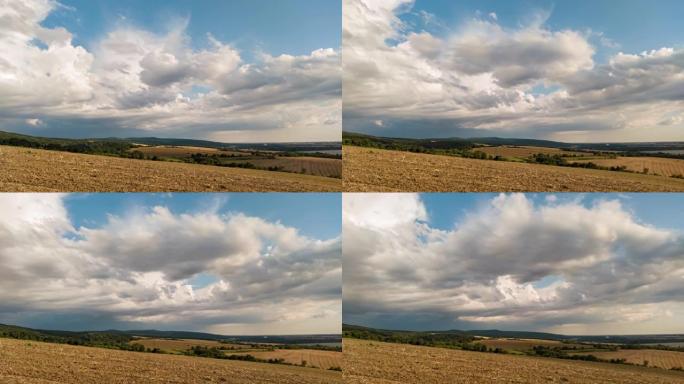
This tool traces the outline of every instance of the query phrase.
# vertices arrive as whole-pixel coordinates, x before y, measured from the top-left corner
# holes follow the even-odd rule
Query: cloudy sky
[[[200,138],[231,142],[304,141],[341,140],[341,66],[340,62],[341,8],[339,0],[306,1],[252,0],[225,1],[138,0],[0,0],[0,129],[39,135],[69,137],[150,136]]]
[[[541,138],[571,142],[684,140],[684,26],[681,22],[684,3],[678,0],[649,1],[645,0],[590,0],[562,1],[538,0],[515,1],[489,0],[343,0],[344,130],[388,136],[415,137],[489,136]]]
[[[344,322],[393,329],[435,330],[440,329],[491,329],[544,331],[575,335],[604,334],[684,333],[684,297],[684,222],[673,214],[672,207],[682,207],[682,196],[662,194],[590,194],[493,195],[489,194],[346,194],[343,198]]]
[[[56,194],[0,194],[0,266],[0,323],[47,329],[92,330],[112,329],[155,329],[204,331],[222,334],[288,334],[339,333],[341,328],[341,196],[333,194],[185,194],[174,195],[128,194],[60,195]]]

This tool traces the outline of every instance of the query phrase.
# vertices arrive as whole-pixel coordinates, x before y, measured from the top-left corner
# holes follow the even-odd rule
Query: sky
[[[579,142],[684,141],[684,25],[680,22],[684,3],[674,0],[657,1],[637,0],[620,1],[600,0],[555,1],[543,0],[505,1],[499,0],[343,0],[343,44],[344,130],[396,137],[520,137]]]
[[[341,198],[339,194],[0,194],[0,266],[0,323],[43,329],[79,330],[146,329],[200,331],[228,335],[254,335],[340,333],[342,312],[341,291]]]
[[[678,194],[345,194],[343,198],[343,294],[345,323],[388,329],[421,330],[471,330],[494,329],[550,332],[570,335],[683,333],[684,302],[681,293],[684,288],[684,222],[671,210],[684,202]]]
[[[341,5],[339,0],[304,1],[252,0],[220,1],[156,0],[144,1],[124,0],[115,2],[103,0],[0,0],[0,52],[0,130],[55,137],[119,137],[142,136],[197,138],[229,142],[339,141],[341,130]]]

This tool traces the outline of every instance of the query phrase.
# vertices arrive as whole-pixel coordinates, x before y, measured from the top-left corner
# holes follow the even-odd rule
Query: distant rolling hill
[[[395,150],[436,149],[471,149],[481,145],[496,146],[528,146],[554,148],[574,150],[617,151],[631,152],[684,150],[684,142],[654,142],[632,143],[567,143],[555,141],[523,138],[482,137],[460,138],[407,138],[383,137],[351,132],[343,132],[343,144]]]
[[[107,342],[118,343],[126,343],[136,337],[171,338],[178,339],[215,340],[227,340],[245,342],[287,344],[313,344],[341,342],[341,336],[333,334],[313,335],[276,335],[238,336],[221,335],[201,332],[181,331],[135,330],[76,331],[46,330],[35,329],[11,325],[0,324],[0,337],[81,345],[100,344]]]
[[[227,143],[204,140],[176,138],[143,137],[129,138],[85,138],[81,139],[53,138],[27,135],[9,132],[0,131],[0,145],[8,145],[83,153],[95,153],[100,154],[115,153],[127,150],[138,144],[157,146],[187,146],[213,148],[251,149],[260,150],[293,152],[302,151],[316,151],[339,150],[342,145],[338,142],[311,142],[289,143]]]
[[[455,338],[479,337],[529,339],[590,342],[603,343],[630,344],[648,344],[665,343],[684,342],[684,334],[631,335],[566,335],[550,333],[525,331],[485,330],[448,330],[426,331],[393,330],[379,329],[355,325],[343,324],[343,335],[348,336],[364,336],[359,338],[368,338],[381,340],[398,336],[408,338],[415,337],[415,338],[427,335],[451,335]]]

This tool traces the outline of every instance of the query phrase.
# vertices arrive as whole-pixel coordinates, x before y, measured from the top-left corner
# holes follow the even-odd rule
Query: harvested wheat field
[[[328,369],[342,366],[342,352],[307,349],[295,349],[291,350],[285,349],[278,349],[273,351],[247,352],[246,353],[260,359],[284,359],[285,362],[292,364],[300,365],[304,361],[306,361],[307,366],[316,367],[324,369]]]
[[[302,173],[320,176],[340,178],[342,174],[342,160],[338,159],[324,158],[302,156],[300,157],[278,157],[275,159],[265,159],[245,160],[260,168],[277,167],[283,167],[284,171],[291,172]]]
[[[192,164],[127,159],[121,158],[32,149],[18,147],[0,146],[0,192],[29,192],[58,191],[81,192],[116,192],[233,191],[237,192],[284,191],[300,192],[309,191],[341,191],[341,180],[317,176],[234,168],[229,168]]]
[[[165,352],[173,353],[177,353],[185,351],[195,346],[223,348],[233,349],[235,350],[252,348],[248,345],[222,343],[217,341],[208,340],[186,339],[170,339],[148,338],[137,338],[132,343],[144,345],[145,348],[152,349],[157,348]]]
[[[671,384],[684,383],[684,373],[653,368],[648,368],[604,363],[600,363],[473,352],[398,344],[391,344],[361,340],[344,339],[344,363],[343,367],[345,383],[362,384],[418,383],[422,384],[465,383],[524,383],[528,384],[549,383],[588,384],[598,383],[631,384]]]
[[[599,352],[591,352],[591,354],[601,359],[607,360],[614,359],[625,359],[629,363],[640,365],[647,361],[649,366],[657,367],[666,369],[677,368],[684,368],[684,352],[660,350],[652,350],[648,349],[642,350],[630,350],[626,350]]]
[[[526,158],[536,154],[541,154],[568,156],[572,155],[577,156],[592,156],[592,153],[584,152],[566,151],[561,149],[544,147],[524,146],[492,146],[490,147],[482,147],[474,148],[473,151],[480,151],[492,156],[500,156],[506,158]]]
[[[159,383],[193,384],[198,383],[231,383],[238,384],[281,383],[288,384],[310,383],[325,384],[342,382],[342,375],[338,372],[309,368],[280,365],[161,354],[143,353],[44,343],[22,340],[0,339],[0,382],[4,384],[58,384]]]
[[[647,157],[618,157],[614,159],[602,159],[580,160],[574,160],[577,162],[592,162],[600,166],[606,167],[625,166],[627,170],[635,172],[640,172],[665,176],[684,175],[684,160],[669,158]]]
[[[344,192],[382,192],[386,191],[437,192],[511,192],[515,191],[534,192],[611,192],[684,191],[684,180],[659,176],[597,170],[498,161],[467,159],[454,157],[382,150],[349,146],[343,146],[343,178]]]
[[[489,348],[500,348],[504,350],[511,351],[515,350],[522,351],[530,350],[536,346],[555,347],[570,346],[574,346],[578,348],[587,348],[592,346],[577,344],[565,344],[559,341],[553,340],[529,339],[508,339],[490,338],[492,339],[478,340],[477,343],[485,345]]]

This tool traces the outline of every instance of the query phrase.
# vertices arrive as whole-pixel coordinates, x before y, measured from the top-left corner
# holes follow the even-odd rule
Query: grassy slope
[[[188,191],[341,191],[341,180],[308,175],[243,169],[216,167],[201,165],[148,161],[32,149],[16,147],[0,146],[0,190],[6,192],[54,191],[87,192],[127,191],[134,192]]]
[[[407,152],[381,150],[350,146],[345,146],[343,152],[343,181],[345,191],[354,192],[410,191],[415,192],[504,192],[513,191],[536,192],[563,192],[567,191],[586,192],[684,191],[684,180],[656,176],[607,171],[483,160],[466,159],[454,157],[411,153]]]
[[[638,384],[642,383],[663,384],[684,383],[684,373],[653,368],[542,358],[462,351],[449,349],[393,344],[362,340],[344,339],[344,369],[345,383],[373,384],[400,383],[438,384],[445,383],[526,383],[530,384],[553,383],[582,384],[605,383]]]

